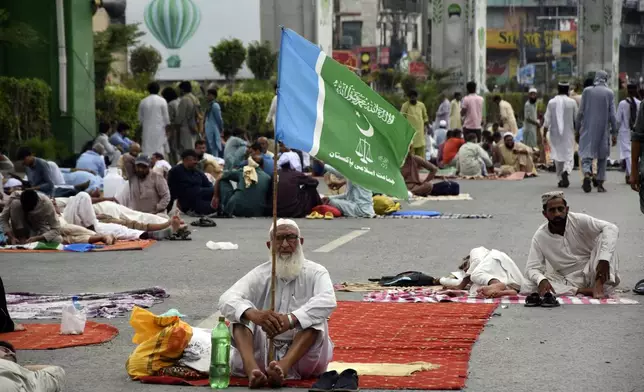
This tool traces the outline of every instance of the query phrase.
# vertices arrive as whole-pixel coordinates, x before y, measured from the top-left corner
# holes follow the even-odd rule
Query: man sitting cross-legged
[[[62,243],[61,227],[57,217],[55,209],[49,197],[42,193],[31,190],[26,190],[22,192],[13,192],[0,216],[0,221],[1,227],[7,238],[9,244],[16,245],[41,241]]]
[[[8,342],[4,341],[0,341],[0,391],[7,392],[19,391],[38,392],[56,392],[63,391],[65,386],[65,372],[61,367],[46,365],[18,365],[16,357],[16,349]]]
[[[471,282],[470,294],[482,296],[489,298],[494,298],[511,295],[517,295],[522,285],[523,276],[520,270],[509,256],[503,252],[494,249],[489,250],[484,247],[478,247],[471,250],[469,254],[459,268],[464,271],[465,275],[459,286],[445,288],[451,289],[464,290]]]
[[[317,376],[325,372],[332,357],[333,345],[329,337],[327,320],[336,307],[336,300],[332,283],[328,272],[323,266],[305,259],[302,248],[303,240],[296,222],[286,219],[278,219],[275,235],[277,245],[275,311],[267,310],[270,306],[271,276],[271,261],[264,263],[252,270],[220,297],[219,306],[221,313],[232,322],[233,346],[231,350],[231,373],[236,376],[248,376],[250,388],[260,388],[267,383],[278,388],[287,379],[305,379]],[[267,347],[269,339],[273,339],[275,360],[267,365]],[[270,250],[273,232],[271,228],[267,244]]]
[[[548,221],[540,226],[533,237],[525,272],[525,286],[520,290],[524,293],[538,292],[540,297],[549,292],[559,295],[574,295],[581,294],[603,299],[606,290],[615,288],[620,282],[618,274],[618,256],[616,250],[616,244],[618,236],[618,229],[616,225],[584,214],[570,212],[563,193],[555,191],[542,195],[543,214]],[[546,272],[546,262],[551,268]]]

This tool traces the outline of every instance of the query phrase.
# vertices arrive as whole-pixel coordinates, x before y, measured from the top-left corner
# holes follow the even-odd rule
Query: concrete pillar
[[[466,83],[471,80],[476,81],[480,90],[485,89],[486,69],[486,18],[487,0],[433,0],[429,8],[429,14],[432,21],[431,66],[440,69],[451,69],[449,80],[452,91],[458,90],[463,91]]]
[[[622,0],[588,0],[579,3],[578,46],[578,69],[579,77],[585,78],[590,73],[603,70],[609,73],[609,86],[617,90],[619,81],[619,53],[621,29]]]

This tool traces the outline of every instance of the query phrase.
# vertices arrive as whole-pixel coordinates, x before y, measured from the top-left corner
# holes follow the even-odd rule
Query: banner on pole
[[[405,159],[415,131],[404,117],[391,105],[346,67],[329,57],[315,45],[289,29],[282,29],[278,71],[278,96],[276,128],[276,139],[291,148],[302,150],[334,167],[348,179],[372,191],[407,199],[407,190],[400,168]]]

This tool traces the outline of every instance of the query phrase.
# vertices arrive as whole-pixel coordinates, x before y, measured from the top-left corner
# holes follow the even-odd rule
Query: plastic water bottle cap
[[[79,299],[79,297],[77,296],[73,296],[72,299],[73,302],[77,302]]]
[[[219,322],[225,322],[225,317],[221,316],[219,318]]]

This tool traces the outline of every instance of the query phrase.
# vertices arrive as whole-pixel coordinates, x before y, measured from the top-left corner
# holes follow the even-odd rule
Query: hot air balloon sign
[[[181,64],[181,59],[179,56],[179,52],[186,42],[190,40],[198,29],[201,19],[201,13],[197,5],[191,0],[152,0],[146,5],[144,13],[144,18],[145,24],[152,35],[169,51],[170,55],[167,59],[167,64],[168,68],[180,68]]]

